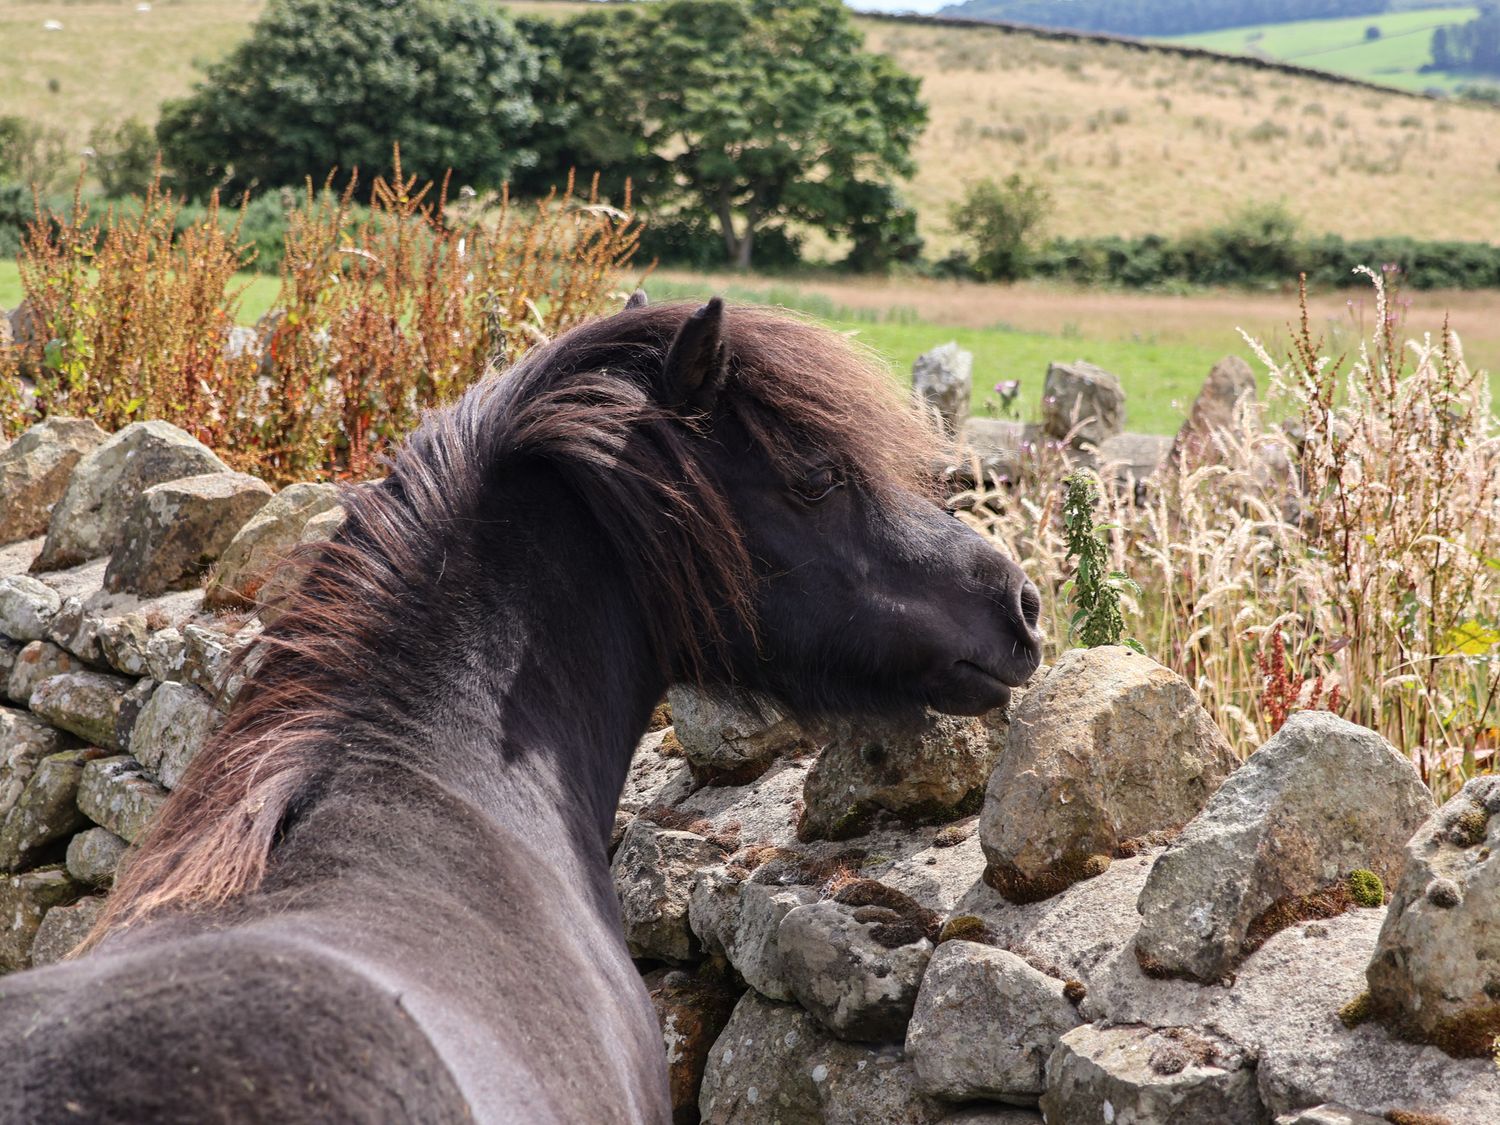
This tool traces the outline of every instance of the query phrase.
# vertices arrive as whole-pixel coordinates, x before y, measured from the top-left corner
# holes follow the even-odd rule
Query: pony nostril
[[[1022,619],[1028,628],[1035,630],[1038,626],[1041,608],[1041,601],[1039,592],[1034,584],[1028,579],[1022,582],[1019,595],[1020,610]]]

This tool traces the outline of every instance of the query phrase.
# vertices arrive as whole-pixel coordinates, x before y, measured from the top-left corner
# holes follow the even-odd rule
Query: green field
[[[1416,91],[1438,89],[1449,91],[1474,79],[1445,73],[1420,73],[1420,68],[1430,61],[1430,40],[1435,27],[1466,22],[1478,14],[1475,6],[1460,6],[1339,19],[1303,21],[1237,28],[1229,30],[1174,37],[1167,40],[1231,54],[1257,56]],[[1380,39],[1366,40],[1366,29],[1372,26],[1380,28]]]

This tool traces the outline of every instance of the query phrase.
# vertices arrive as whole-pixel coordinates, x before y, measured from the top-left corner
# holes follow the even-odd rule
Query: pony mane
[[[460,550],[489,483],[509,465],[536,459],[555,466],[629,565],[632,589],[653,626],[652,647],[661,663],[702,669],[704,636],[734,620],[754,630],[750,556],[725,497],[694,455],[696,422],[661,405],[656,390],[668,346],[693,307],[669,304],[631,310],[581,326],[532,351],[510,370],[481,380],[454,405],[430,413],[392,459],[387,480],[345,490],[346,522],[331,542],[310,549],[303,580],[277,619],[238,660],[244,684],[223,724],[195,759],[140,846],[129,855],[101,917],[82,947],[165,910],[217,907],[258,888],[285,818],[316,791],[320,776],[336,759],[350,692],[412,631],[414,610],[436,586],[438,552]],[[791,471],[813,450],[830,457],[877,498],[929,481],[937,439],[879,364],[838,335],[770,310],[736,306],[725,312],[730,371],[716,410],[732,411],[777,466]]]

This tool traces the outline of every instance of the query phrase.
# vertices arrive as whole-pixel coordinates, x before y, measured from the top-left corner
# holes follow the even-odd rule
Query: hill
[[[1500,174],[1493,148],[1500,112],[1262,69],[1228,57],[1101,39],[1049,37],[1010,28],[862,17],[867,43],[922,77],[932,121],[918,148],[919,172],[909,188],[932,254],[947,249],[946,208],[974,178],[1020,171],[1044,181],[1056,200],[1051,235],[1176,233],[1220,222],[1248,202],[1283,199],[1309,232],[1489,240],[1500,230]],[[218,57],[243,35],[262,7],[262,0],[182,0],[143,11],[115,0],[83,0],[63,6],[27,0],[0,0],[0,107],[66,130],[71,144],[81,147],[92,124],[134,115],[151,122],[162,99],[185,93],[197,75],[193,64]],[[537,0],[507,8],[566,16],[580,5]],[[58,32],[44,29],[53,17],[64,25]]]
[[[1137,36],[1163,36],[1288,21],[1380,14],[1393,7],[1389,0],[966,0],[941,8],[939,15]]]

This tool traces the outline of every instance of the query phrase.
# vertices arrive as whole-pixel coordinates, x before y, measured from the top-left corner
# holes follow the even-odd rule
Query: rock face
[[[89,671],[77,671],[52,677],[41,682],[31,694],[31,710],[55,726],[72,733],[93,745],[116,750],[125,748],[120,731],[122,709],[126,707],[126,696],[136,686],[130,679]]]
[[[1257,1093],[1254,1063],[1233,1043],[1187,1028],[1154,1029],[1129,1025],[1105,1028],[1090,1024],[1065,1034],[1047,1066],[1048,1089],[1040,1103],[1048,1122],[1119,1122],[1134,1125],[1175,1125],[1187,1122],[1213,1122],[1217,1125],[1262,1125],[1268,1118]]]
[[[23,711],[0,706],[0,821],[16,802],[41,762],[49,756],[76,745],[74,739]]]
[[[13,702],[24,706],[28,704],[35,689],[43,681],[62,674],[83,669],[80,661],[56,645],[45,641],[34,641],[23,647],[17,655],[6,686],[6,696]]]
[[[1142,839],[1178,830],[1200,810],[1237,763],[1229,745],[1182,677],[1125,647],[1107,647],[1066,652],[1039,682],[1034,682],[1012,714],[1008,745],[990,779],[979,831],[988,862],[987,881],[1014,902],[1036,901],[1103,870],[1117,853],[1134,850]]]
[[[45,638],[50,624],[60,608],[62,599],[53,588],[38,580],[24,575],[14,575],[0,579],[0,632],[16,641],[29,642]]]
[[[1489,1057],[1500,1034],[1500,881],[1500,775],[1472,779],[1415,833],[1405,849],[1404,864],[1367,975],[1373,1013],[1400,1035],[1436,1045],[1456,1056]]]
[[[0,973],[26,968],[30,963],[30,950],[44,916],[50,909],[73,902],[79,897],[81,890],[60,866],[50,866],[6,877],[0,877],[0,918],[5,918],[9,926],[0,929]]]
[[[1102,470],[1112,471],[1120,487],[1133,487],[1138,498],[1147,494],[1146,484],[1166,459],[1172,446],[1172,438],[1163,435],[1122,433],[1105,439],[1098,447],[1097,460]]]
[[[1186,420],[1173,441],[1168,460],[1171,465],[1195,465],[1212,456],[1214,433],[1229,429],[1233,425],[1240,402],[1246,398],[1254,399],[1257,392],[1255,376],[1249,364],[1239,356],[1227,356],[1214,365],[1193,404]]]
[[[191,760],[202,747],[217,724],[218,716],[206,694],[193,686],[170,682],[161,684],[154,692],[138,716],[132,731],[130,746],[131,754],[168,790],[176,787]]]
[[[1041,973],[1014,953],[969,941],[948,940],[937,947],[923,978],[906,1039],[906,1054],[914,1066],[919,1085],[928,1094],[950,1101],[993,1099],[1014,1102],[1032,1102],[1043,1093],[1045,1065],[1062,1035],[1082,1023],[1075,1004],[1064,995],[1064,982]]]
[[[1081,361],[1070,363],[1049,364],[1043,391],[1043,425],[1047,436],[1058,441],[1070,440],[1075,447],[1086,443],[1098,447],[1107,439],[1124,431],[1125,394],[1117,377],[1097,366]]]
[[[271,624],[282,614],[284,602],[298,587],[306,573],[308,563],[298,565],[287,565],[276,568],[261,586],[258,596],[258,615],[265,624]],[[305,524],[298,540],[299,548],[332,540],[342,526],[346,514],[343,506],[336,506],[310,517]]]
[[[964,423],[960,432],[960,461],[955,467],[955,477],[960,480],[972,480],[974,473],[969,459],[978,458],[980,471],[985,478],[1008,482],[1022,479],[1026,466],[1034,460],[1037,449],[1047,438],[1040,425],[992,418],[972,417]]]
[[[881,905],[882,894],[869,895],[866,902],[842,892],[833,900],[797,907],[786,914],[778,928],[778,943],[787,979],[796,998],[821,1024],[840,1038],[874,1042],[900,1042],[915,1003],[918,987],[933,947],[921,924],[913,921],[902,903]]]
[[[53,505],[62,497],[72,470],[81,458],[105,442],[108,436],[90,420],[52,417],[33,426],[0,453],[0,496],[5,501],[0,506],[0,544],[41,536],[46,532]]]
[[[229,468],[204,445],[170,423],[154,420],[129,424],[83,458],[74,469],[64,493],[53,509],[43,549],[31,568],[35,571],[62,569],[113,551],[121,543],[126,515],[138,496],[151,485],[205,473],[229,472]]]
[[[817,888],[809,886],[784,886],[751,880],[742,883],[730,877],[722,865],[699,872],[693,883],[689,903],[689,925],[708,951],[722,953],[748,986],[772,1000],[791,1001],[795,998],[780,951],[779,931],[782,920],[792,909],[818,901],[822,896]]]
[[[90,896],[70,905],[56,905],[47,910],[37,930],[31,952],[33,966],[42,966],[63,960],[87,935],[102,912],[104,901],[103,896]]]
[[[103,752],[95,750],[69,750],[52,755],[42,760],[17,801],[0,822],[0,870],[17,871],[33,865],[47,845],[65,839],[87,822],[76,806],[77,790],[85,763]]]
[[[104,828],[94,827],[78,833],[69,843],[66,854],[66,868],[70,876],[80,883],[96,887],[112,886],[115,874],[128,846],[126,841]]]
[[[166,800],[166,792],[143,775],[140,765],[131,757],[122,755],[93,760],[86,765],[80,780],[77,799],[79,808],[93,822],[106,828],[129,843],[134,843],[142,836]]]
[[[271,498],[272,490],[263,482],[244,473],[223,472],[198,475],[155,485],[141,493],[128,513],[120,547],[111,558],[105,577],[105,589],[115,592],[126,591],[148,597],[196,585],[232,539],[235,532]]]
[[[883,810],[912,823],[938,823],[975,813],[982,803],[985,786],[1001,750],[1008,728],[1002,714],[994,712],[980,719],[932,715],[922,727],[910,729],[882,724],[841,724],[807,776],[804,788],[804,812],[797,832],[802,839],[846,839],[866,832],[875,813]]]
[[[1325,712],[1301,712],[1290,717],[1283,728],[1231,776],[1153,868],[1141,895],[1139,908],[1144,920],[1135,945],[1143,963],[1158,970],[1212,982],[1230,972],[1249,947],[1285,922],[1308,916],[1307,907],[1325,913],[1347,904],[1341,896],[1352,872],[1368,869],[1390,885],[1398,874],[1402,845],[1434,809],[1432,798],[1411,763],[1378,735]],[[1333,902],[1308,902],[1310,896],[1331,895]]]
[[[663,828],[639,818],[627,830],[616,853],[612,865],[628,945],[633,956],[657,958],[674,962],[688,961],[696,950],[696,942],[688,924],[688,905],[694,871],[722,859],[723,851],[705,838],[690,832]]]
[[[949,434],[956,434],[969,415],[973,381],[973,354],[958,346],[955,341],[932,349],[918,357],[913,366],[913,391],[920,402],[938,412]]]
[[[661,1027],[666,1053],[674,1124],[691,1125],[699,1121],[698,1094],[710,1050],[726,1025],[735,1006],[736,996],[724,981],[709,974],[695,974],[673,970],[662,974],[655,982],[648,982],[649,993]]]
[[[707,695],[692,686],[673,686],[668,693],[673,722],[673,732],[695,774],[711,782],[739,784],[757,777],[776,757],[808,752],[814,745],[797,724],[771,707],[754,709]]]
[[[205,604],[211,608],[242,607],[255,604],[262,588],[288,554],[297,546],[308,520],[338,506],[338,489],[330,484],[298,483],[287,486],[273,497],[238,530],[223,552],[205,593]]]

